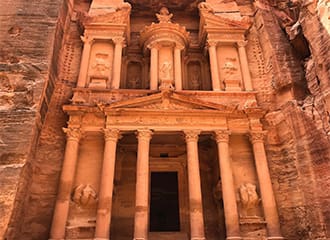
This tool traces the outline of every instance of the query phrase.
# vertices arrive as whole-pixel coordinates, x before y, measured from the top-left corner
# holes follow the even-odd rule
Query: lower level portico
[[[273,239],[281,239],[277,210],[269,174],[263,140],[264,134],[259,119],[262,114],[258,108],[248,108],[244,111],[215,104],[193,101],[164,92],[132,101],[128,100],[107,106],[99,105],[95,107],[77,106],[64,106],[71,118],[66,129],[67,143],[50,239],[132,239],[136,240],[159,239],[198,240],[209,239],[258,239],[261,235]]]

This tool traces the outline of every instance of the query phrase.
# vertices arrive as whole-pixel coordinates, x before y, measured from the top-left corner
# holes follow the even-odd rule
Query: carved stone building
[[[4,0],[2,8],[9,12],[0,14],[1,31],[6,33],[0,37],[0,124],[0,186],[4,191],[0,193],[0,237],[7,239],[37,239],[188,240],[330,239],[330,232],[329,159],[330,65],[329,2],[222,0],[191,1],[81,0],[52,1],[46,0],[26,2]]]

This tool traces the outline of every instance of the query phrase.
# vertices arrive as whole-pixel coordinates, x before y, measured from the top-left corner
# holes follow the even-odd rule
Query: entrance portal
[[[151,188],[150,211],[150,232],[173,232],[180,231],[179,203],[178,188],[178,176],[177,172],[151,172]]]

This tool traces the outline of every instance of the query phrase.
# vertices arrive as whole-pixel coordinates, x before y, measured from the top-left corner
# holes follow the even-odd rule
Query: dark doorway
[[[179,209],[178,194],[178,177],[177,172],[151,172],[151,189],[150,212],[150,232],[167,232],[180,231]]]

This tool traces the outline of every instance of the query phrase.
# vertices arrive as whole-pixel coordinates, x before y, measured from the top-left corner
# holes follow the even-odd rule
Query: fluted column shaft
[[[137,134],[138,142],[137,164],[136,177],[136,195],[135,212],[134,235],[134,240],[148,240],[148,230],[149,208],[149,154],[150,142],[152,134],[152,131],[148,129],[144,129],[142,130],[138,130]]]
[[[113,39],[113,40],[115,44],[114,54],[113,69],[112,89],[119,89],[120,87],[121,68],[122,62],[122,51],[124,44],[124,38],[120,37],[121,38],[117,38]]]
[[[281,235],[279,219],[273,190],[269,171],[267,159],[264,146],[264,132],[260,131],[256,132],[250,132],[250,141],[252,142],[255,161],[256,168],[258,177],[261,196],[265,219],[267,223],[268,239],[283,239]]]
[[[252,84],[251,77],[248,64],[247,56],[245,47],[247,43],[247,41],[237,42],[238,47],[239,57],[241,65],[242,74],[243,76],[243,80],[246,92],[247,91],[252,91],[253,89]]]
[[[185,136],[187,147],[187,157],[188,177],[189,195],[190,217],[190,222],[191,240],[205,240],[204,225],[203,213],[202,198],[201,185],[199,164],[198,151],[198,139],[199,131],[185,131]]]
[[[150,66],[150,90],[158,90],[158,49],[154,46],[152,47],[151,48]]]
[[[181,49],[177,47],[174,49],[174,53],[175,71],[175,89],[178,90],[182,90],[182,77],[181,60]]]
[[[212,83],[212,87],[214,91],[220,91],[220,84],[219,75],[218,64],[216,48],[216,43],[214,42],[209,42],[209,54],[211,70]]]
[[[218,153],[220,172],[222,184],[222,194],[224,206],[225,220],[226,230],[227,236],[227,240],[232,239],[230,240],[237,239],[241,239],[240,234],[239,221],[236,198],[232,168],[229,155],[229,131],[225,130],[220,130],[215,132],[215,139],[217,143],[218,147]]]
[[[55,207],[51,229],[50,235],[50,239],[57,240],[65,238],[65,233],[66,225],[69,209],[70,197],[76,168],[76,164],[78,156],[79,141],[81,137],[81,133],[80,129],[76,128],[63,128],[63,129],[67,136],[67,140],[64,159],[60,179],[58,192]]]
[[[117,129],[104,129],[105,144],[103,161],[100,185],[99,198],[96,221],[95,240],[99,240],[103,239],[105,240],[110,238],[110,233],[111,217],[112,207],[113,187],[115,168],[116,152],[117,142],[120,137],[120,131]]]
[[[91,47],[91,43],[88,39],[82,38],[84,43],[83,52],[81,60],[79,76],[77,84],[77,87],[82,87],[82,88],[86,87],[86,85],[88,70],[90,57]]]

